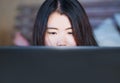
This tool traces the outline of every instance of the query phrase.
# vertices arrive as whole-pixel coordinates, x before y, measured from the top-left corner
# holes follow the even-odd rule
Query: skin
[[[58,13],[59,12],[53,12],[49,17],[48,19],[47,28],[45,35],[45,46],[76,46],[76,44],[75,40],[73,36],[73,33],[70,21],[66,15]]]

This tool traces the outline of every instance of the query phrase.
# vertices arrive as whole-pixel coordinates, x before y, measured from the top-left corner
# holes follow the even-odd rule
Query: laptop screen
[[[0,83],[50,83],[89,83],[87,82],[94,83],[119,83],[120,81],[120,48],[116,47],[113,48],[101,47],[58,47],[60,48],[56,47],[1,47],[0,50]]]

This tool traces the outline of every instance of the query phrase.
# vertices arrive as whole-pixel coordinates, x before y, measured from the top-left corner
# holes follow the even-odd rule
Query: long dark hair
[[[87,16],[85,11],[81,4],[76,0],[46,0],[41,6],[37,14],[34,26],[33,35],[33,45],[42,45],[44,46],[45,35],[47,24],[48,19],[51,13],[55,12],[56,11],[62,14],[65,14],[69,19],[71,23],[73,31],[73,35],[77,44],[77,46],[97,46],[97,44],[93,36],[92,29]]]

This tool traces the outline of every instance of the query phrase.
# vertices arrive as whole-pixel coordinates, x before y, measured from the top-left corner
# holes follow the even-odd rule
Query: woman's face
[[[45,35],[45,46],[76,46],[76,43],[73,36],[73,33],[70,21],[66,15],[58,13],[59,12],[53,12],[49,17],[48,19],[47,28]]]

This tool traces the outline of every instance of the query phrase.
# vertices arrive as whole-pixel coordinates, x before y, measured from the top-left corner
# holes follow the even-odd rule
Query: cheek
[[[73,36],[71,35],[70,35],[66,37],[67,41],[67,43],[71,46],[76,46],[77,45],[75,40]]]
[[[56,37],[55,36],[47,35],[45,37],[45,46],[56,46]]]

